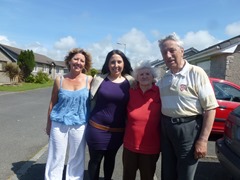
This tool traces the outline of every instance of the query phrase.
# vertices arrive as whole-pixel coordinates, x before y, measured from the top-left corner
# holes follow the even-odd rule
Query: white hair
[[[133,70],[132,75],[135,79],[136,81],[137,79],[137,78],[139,71],[143,69],[147,69],[151,71],[150,72],[152,75],[154,79],[154,82],[158,81],[157,80],[158,75],[157,70],[156,68],[152,67],[151,63],[149,62],[151,61],[140,61],[135,67]]]
[[[179,47],[183,48],[183,43],[180,39],[175,32],[171,34],[159,40],[158,39],[159,47],[162,51],[163,45],[163,43],[168,40],[172,40],[176,42]]]

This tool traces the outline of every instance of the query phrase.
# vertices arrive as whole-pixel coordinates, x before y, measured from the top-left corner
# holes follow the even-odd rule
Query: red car
[[[214,90],[216,98],[218,102],[219,106],[216,110],[216,114],[215,119],[212,130],[213,135],[214,134],[223,134],[224,130],[225,122],[230,112],[238,106],[240,105],[240,85],[235,84],[232,82],[226,80],[214,78],[210,78],[210,81]]]

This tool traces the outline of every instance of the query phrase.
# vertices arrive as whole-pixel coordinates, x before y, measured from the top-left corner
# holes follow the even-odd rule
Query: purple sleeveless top
[[[126,80],[121,83],[114,83],[107,78],[105,78],[101,84],[96,95],[96,104],[90,115],[90,119],[95,122],[102,125],[114,128],[125,128],[126,112],[126,108],[129,98],[129,90],[130,86],[128,81]],[[96,150],[103,150],[118,149],[122,145],[124,132],[111,132],[105,131],[95,128],[88,124],[86,131],[86,138],[89,148]]]

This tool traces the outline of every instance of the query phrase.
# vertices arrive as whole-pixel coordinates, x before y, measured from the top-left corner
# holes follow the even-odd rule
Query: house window
[[[47,72],[47,66],[45,65],[43,65],[43,72]]]
[[[59,67],[56,67],[56,73],[59,73],[60,72]]]
[[[38,67],[37,64],[36,64],[33,70],[33,72],[37,72],[38,71]]]
[[[43,65],[41,64],[37,64],[36,68],[37,72],[39,71],[43,71]]]
[[[66,74],[70,71],[66,68],[63,70],[64,74]]]
[[[0,62],[0,71],[4,71],[5,69],[6,62]]]
[[[200,68],[204,68],[202,69],[206,71],[205,72],[209,75],[210,75],[210,61],[208,60],[209,61],[205,61],[198,63],[197,62],[197,66],[202,67]]]
[[[3,62],[0,62],[0,71],[3,71]]]

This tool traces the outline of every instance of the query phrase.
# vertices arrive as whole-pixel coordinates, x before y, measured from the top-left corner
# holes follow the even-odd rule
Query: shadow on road
[[[215,162],[199,162],[198,168],[197,168],[195,180],[229,180],[232,178],[227,175],[227,174],[220,164],[221,163]],[[18,178],[20,180],[44,180],[45,163],[43,164],[35,164],[30,168],[28,170],[26,174]],[[87,172],[85,169],[85,175],[84,180],[88,180]],[[120,180],[123,178],[119,177],[119,178],[115,180]],[[66,167],[65,165],[64,172],[65,174],[65,169]],[[98,179],[101,180],[103,180],[103,178]],[[22,163],[24,162],[19,162]]]
[[[33,180],[34,177],[34,180],[44,180],[45,165],[47,164],[35,164],[29,169],[28,169],[27,173],[18,179],[21,180]]]
[[[199,162],[196,173],[195,178],[195,180],[230,180],[232,179],[229,175],[221,165],[219,162]]]
[[[44,180],[45,164],[46,166],[45,162],[44,164],[35,164],[30,168],[29,168],[25,174],[26,175],[24,175],[20,177],[17,178],[20,180]],[[84,180],[88,180],[87,172],[85,169],[84,176]],[[66,165],[64,168],[63,175],[64,173],[65,174],[66,169]],[[63,179],[61,180],[65,180],[64,174],[63,176]]]
[[[25,175],[26,170],[32,166],[35,162],[33,161],[22,161],[18,162],[12,163],[12,167],[11,169],[14,173],[19,180],[20,178],[24,173]]]

